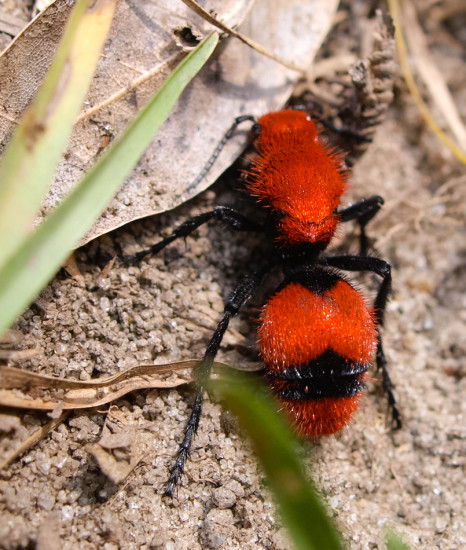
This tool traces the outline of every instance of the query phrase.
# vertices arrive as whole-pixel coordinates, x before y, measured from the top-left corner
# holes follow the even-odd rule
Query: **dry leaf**
[[[190,374],[179,376],[174,376],[174,372],[182,370],[190,371],[198,365],[198,361],[192,360],[156,365],[138,365],[111,376],[88,381],[82,381],[50,377],[11,367],[0,366],[0,405],[14,407],[41,410],[52,410],[55,418],[62,410],[87,408],[99,406],[113,401],[122,396],[134,390],[160,388],[171,388],[191,382],[194,377]],[[218,369],[229,368],[226,364],[215,362],[214,367]]]
[[[19,34],[23,28],[27,25],[28,21],[22,17],[18,17],[9,13],[3,9],[0,9],[0,33],[13,37]]]
[[[242,132],[229,142],[214,166],[204,179],[192,186],[215,147],[236,116],[246,113],[258,115],[281,107],[289,95],[299,74],[256,52],[234,38],[224,38],[214,57],[189,87],[132,174],[83,242],[135,219],[170,209],[192,197],[212,183],[242,150],[245,140]],[[86,118],[77,125],[66,155],[57,172],[57,178],[45,202],[42,214],[47,214],[94,162],[99,153],[121,134],[124,127],[185,54],[187,48],[213,27],[188,9],[181,0],[150,2],[132,0],[119,2],[113,26],[86,103],[84,111],[108,100],[116,94],[129,89],[128,93]],[[336,0],[281,0],[271,3],[266,0],[231,0],[220,3],[211,0],[204,3],[204,8],[212,11],[223,23],[234,27],[245,17],[239,31],[269,50],[299,66],[309,66],[329,27],[337,6]],[[0,130],[0,142],[6,141],[41,79],[55,49],[72,1],[57,0],[18,37],[0,60],[0,73],[9,76],[2,79]],[[150,78],[141,83],[142,78],[150,74]]]
[[[2,84],[0,88],[0,150],[5,147],[20,118],[22,113],[33,97],[49,66],[62,35],[63,30],[74,3],[63,0],[58,0],[26,27],[16,38],[3,53],[0,59],[0,72]]]
[[[86,450],[94,456],[101,470],[113,483],[117,484],[124,480],[145,455],[148,445],[153,442],[153,434],[144,432],[134,425],[126,423],[123,414],[116,408],[112,407],[108,412],[99,442],[95,444],[87,445]]]
[[[198,361],[184,361],[158,365],[142,365],[130,368],[115,375],[88,381],[69,380],[42,375],[11,367],[0,366],[0,406],[42,410],[50,410],[51,421],[23,440],[21,444],[6,456],[0,464],[0,470],[6,467],[19,456],[38,442],[63,421],[72,409],[79,409],[95,407],[111,402],[131,391],[139,389],[170,388],[193,381],[193,375],[173,376],[176,371],[190,371],[198,365]],[[125,479],[143,457],[148,446],[153,439],[153,434],[144,433],[127,424],[118,409],[111,408],[103,429],[100,441],[96,444],[87,445],[87,451],[93,455],[102,471],[113,483],[118,483]],[[21,427],[17,417],[0,415],[0,432],[8,433]],[[217,372],[229,366],[216,361],[214,368]]]
[[[114,456],[111,452],[107,451],[98,444],[91,444],[86,446],[86,450],[94,457],[98,464],[100,469],[113,483],[117,484],[124,480],[139,462],[144,455],[144,451],[139,453],[135,450],[129,454],[127,460],[119,459]]]
[[[84,284],[84,278],[78,267],[76,260],[75,254],[73,253],[69,255],[63,266],[63,267],[71,277],[73,277],[78,284]]]
[[[53,410],[59,404],[65,409],[78,409],[99,406],[112,401],[133,390],[147,388],[172,388],[191,381],[192,376],[163,379],[163,375],[171,374],[177,370],[192,369],[197,365],[198,361],[185,361],[179,363],[160,365],[137,366],[108,377],[87,381],[69,380],[50,377],[15,368],[0,366],[0,405],[41,410]]]

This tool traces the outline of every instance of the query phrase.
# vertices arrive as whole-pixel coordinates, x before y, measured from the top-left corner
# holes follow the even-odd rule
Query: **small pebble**
[[[213,501],[216,506],[221,509],[226,509],[230,508],[236,504],[237,497],[233,491],[227,488],[223,487],[219,487],[213,491],[212,495]]]

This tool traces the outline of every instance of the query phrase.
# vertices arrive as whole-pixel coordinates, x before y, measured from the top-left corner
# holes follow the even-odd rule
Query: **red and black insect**
[[[331,149],[319,135],[315,124],[305,112],[294,110],[284,110],[265,115],[257,121],[251,116],[238,117],[227,135],[231,135],[239,124],[247,120],[254,122],[251,133],[256,155],[246,174],[246,188],[265,212],[265,222],[260,224],[232,209],[220,206],[186,221],[167,238],[148,249],[122,260],[131,261],[158,252],[176,239],[187,236],[204,223],[214,219],[224,223],[235,230],[261,232],[273,243],[273,253],[265,259],[263,268],[244,277],[226,302],[224,313],[197,368],[197,394],[165,492],[171,495],[183,471],[200,419],[205,388],[213,363],[230,320],[250,298],[271,268],[281,267],[283,280],[264,305],[259,319],[258,344],[270,386],[300,434],[306,436],[333,434],[344,427],[357,409],[368,371],[374,358],[382,373],[383,385],[391,411],[393,428],[401,426],[379,332],[391,286],[391,268],[386,261],[367,254],[366,225],[380,209],[384,199],[376,195],[339,210],[340,200],[346,188],[345,172],[341,154]],[[338,223],[356,220],[360,227],[360,255],[330,256],[322,254],[334,236]],[[372,272],[382,279],[372,308],[340,272]]]

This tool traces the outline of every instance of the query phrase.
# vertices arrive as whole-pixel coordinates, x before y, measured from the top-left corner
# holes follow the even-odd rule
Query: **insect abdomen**
[[[296,282],[292,282],[276,293],[263,308],[258,335],[260,349],[272,389],[280,399],[300,434],[304,436],[313,436],[331,434],[343,428],[357,409],[367,371],[373,360],[377,344],[377,333],[373,314],[360,294],[345,280],[335,277],[332,286],[317,290],[318,284],[312,290]]]

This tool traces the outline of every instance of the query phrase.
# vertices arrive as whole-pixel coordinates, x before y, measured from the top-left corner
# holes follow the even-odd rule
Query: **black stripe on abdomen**
[[[365,388],[364,375],[371,363],[351,362],[332,351],[328,350],[319,357],[305,365],[291,366],[280,372],[274,372],[268,371],[267,376],[275,392],[280,398],[290,400],[307,400],[327,398],[350,397],[358,394]]]

